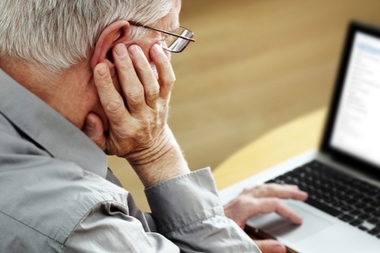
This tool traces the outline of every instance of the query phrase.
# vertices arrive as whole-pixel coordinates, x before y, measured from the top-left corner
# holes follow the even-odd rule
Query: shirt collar
[[[0,69],[0,112],[5,115],[8,119],[22,131],[46,150],[53,157],[74,162],[82,168],[105,178],[107,173],[107,159],[105,153],[80,130],[65,118],[36,96],[18,83]]]

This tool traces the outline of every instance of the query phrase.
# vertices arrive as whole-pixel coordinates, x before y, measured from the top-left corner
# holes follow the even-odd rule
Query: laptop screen
[[[354,32],[350,55],[343,82],[340,98],[336,108],[335,121],[331,130],[330,146],[338,150],[353,156],[377,166],[380,166],[380,39],[372,35],[359,31]]]

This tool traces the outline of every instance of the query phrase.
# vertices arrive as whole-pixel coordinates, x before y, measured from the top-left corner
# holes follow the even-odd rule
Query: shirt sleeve
[[[145,190],[146,195],[159,233],[163,235],[178,246],[182,252],[213,252],[217,253],[226,252],[261,252],[254,243],[236,223],[225,216],[210,169],[206,168],[189,174],[173,178],[151,187]]]
[[[142,252],[146,253],[213,252],[253,252],[258,253],[260,251],[251,239],[231,220],[224,216],[223,208],[220,203],[212,175],[209,169],[205,169],[170,179],[147,189],[145,192],[152,211],[151,215],[154,220],[156,232],[152,232],[146,229],[138,218],[133,216],[127,205],[114,201],[103,201],[93,208],[78,224],[64,245],[64,252]]]

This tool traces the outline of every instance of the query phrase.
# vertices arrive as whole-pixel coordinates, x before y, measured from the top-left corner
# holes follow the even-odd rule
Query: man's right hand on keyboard
[[[245,189],[239,196],[228,203],[224,207],[225,215],[236,222],[240,227],[244,229],[246,221],[250,218],[259,214],[263,214],[275,212],[287,219],[294,224],[302,224],[302,218],[293,210],[280,201],[280,199],[292,199],[304,201],[308,198],[308,194],[300,190],[298,186],[290,185],[268,184],[264,184],[254,187]],[[258,246],[262,251],[263,253],[278,252],[286,252],[285,246],[274,240],[261,240],[256,242]]]

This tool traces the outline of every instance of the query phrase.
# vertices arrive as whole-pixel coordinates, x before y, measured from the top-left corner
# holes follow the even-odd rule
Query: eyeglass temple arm
[[[170,35],[174,36],[190,41],[195,42],[195,39],[182,36],[177,34],[171,33],[166,31],[151,27],[143,25],[137,22],[131,21],[127,21],[132,25],[138,26],[153,30],[164,33]]]

